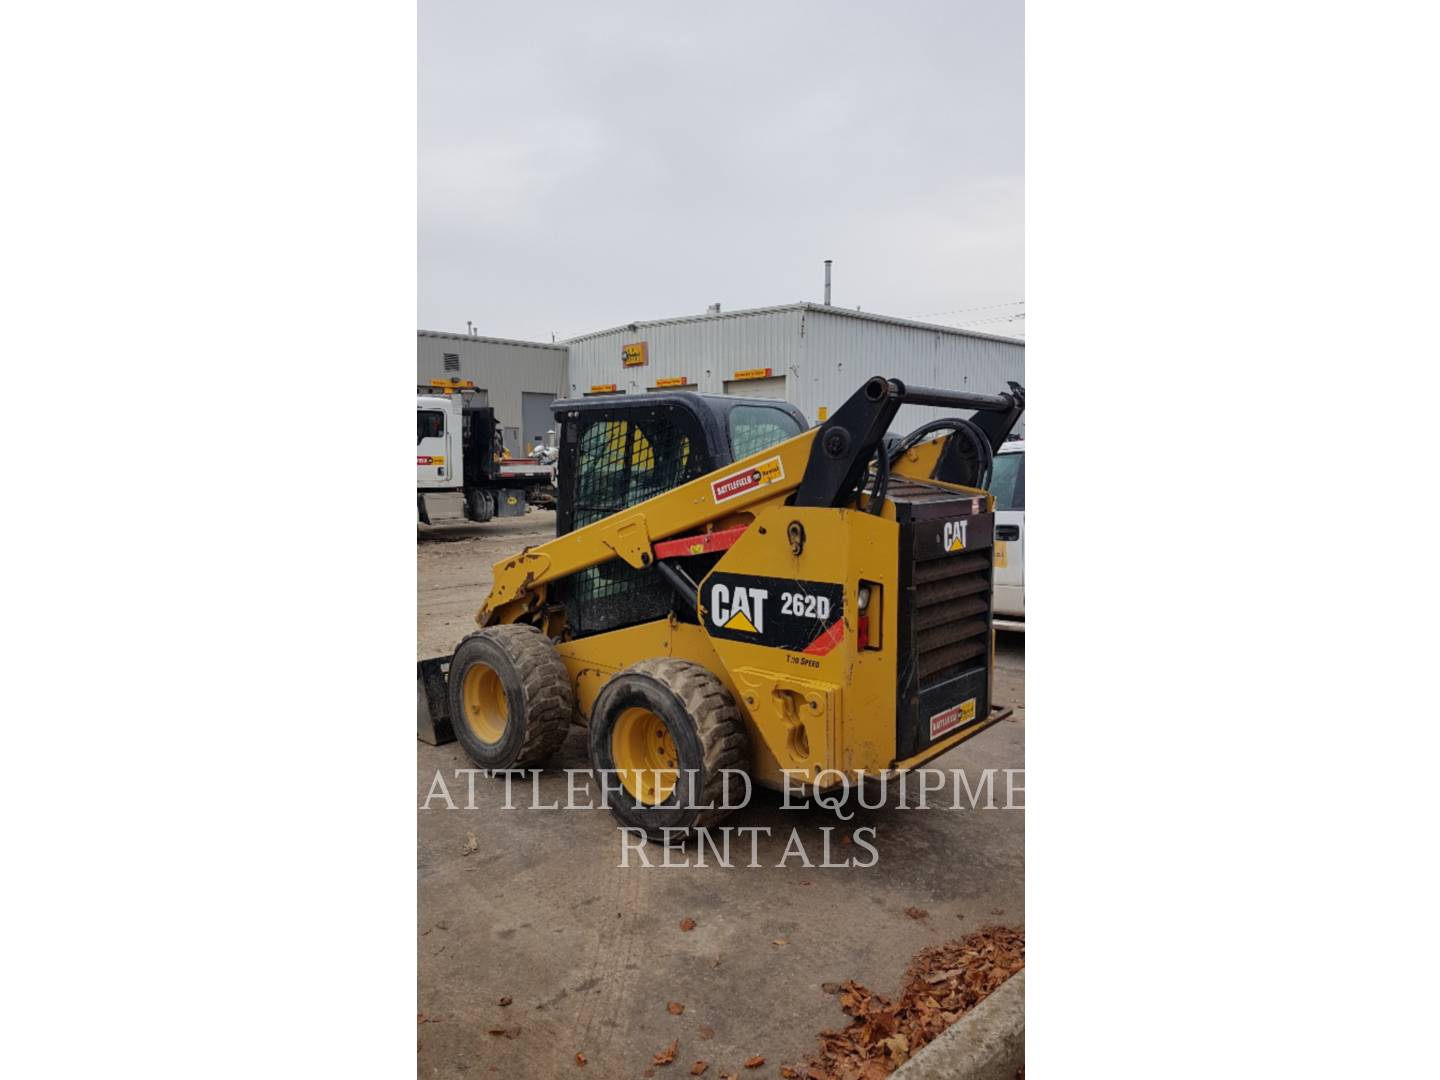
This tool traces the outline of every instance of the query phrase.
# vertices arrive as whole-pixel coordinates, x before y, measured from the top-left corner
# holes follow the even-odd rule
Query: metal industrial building
[[[503,431],[505,444],[514,456],[524,455],[536,437],[554,426],[549,403],[568,392],[566,346],[422,330],[418,332],[418,369],[417,386],[419,393],[442,392],[432,385],[436,380],[471,380],[475,385],[472,403],[492,406]]]
[[[1024,341],[813,303],[796,304],[634,323],[568,340],[568,393],[575,396],[682,388],[705,392],[782,398],[799,407],[812,422],[820,421],[872,375],[894,377],[914,384],[988,393],[1004,392],[1008,381],[1024,382]],[[945,413],[944,409],[906,408],[897,419],[894,430],[908,430]]]
[[[1024,340],[812,303],[788,305],[633,323],[551,344],[425,331],[419,331],[419,389],[429,391],[433,380],[473,379],[478,402],[493,405],[512,454],[523,454],[537,435],[553,427],[549,405],[556,396],[585,396],[686,388],[708,393],[781,398],[797,406],[813,423],[823,419],[873,374],[899,378],[907,383],[991,394],[1004,391],[1009,381],[1024,383]],[[892,429],[905,432],[947,412],[932,408],[907,408],[898,417]],[[1023,434],[1023,416],[1016,432]]]

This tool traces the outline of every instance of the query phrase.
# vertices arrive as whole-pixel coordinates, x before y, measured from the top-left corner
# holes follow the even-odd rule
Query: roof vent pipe
[[[832,259],[824,260],[825,271],[824,294],[824,303],[827,307],[831,305],[831,273]]]

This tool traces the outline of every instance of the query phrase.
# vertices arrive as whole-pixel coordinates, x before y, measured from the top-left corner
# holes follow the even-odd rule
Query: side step
[[[455,737],[448,711],[447,673],[452,656],[441,657],[417,661],[418,739],[430,745],[440,745],[453,741]]]

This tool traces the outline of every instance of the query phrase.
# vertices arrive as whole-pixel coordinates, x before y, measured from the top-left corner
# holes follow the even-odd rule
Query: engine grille
[[[919,682],[922,689],[970,667],[987,653],[990,629],[991,559],[988,547],[983,553],[943,556],[934,560],[917,564],[914,569],[916,653]]]
[[[898,662],[896,759],[915,755],[970,722],[958,717],[983,718],[989,714],[989,674],[991,649],[994,515],[986,510],[984,499],[912,480],[891,491],[901,532],[899,577],[902,593],[899,615],[900,651]]]

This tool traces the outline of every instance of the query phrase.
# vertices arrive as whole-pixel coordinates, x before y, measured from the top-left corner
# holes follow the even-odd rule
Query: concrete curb
[[[928,1044],[891,1075],[894,1080],[1013,1080],[1024,1063],[1025,1028],[1024,1009],[1024,973],[1023,969],[1007,979],[1002,985]]]

